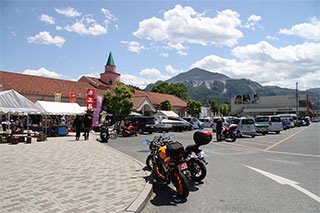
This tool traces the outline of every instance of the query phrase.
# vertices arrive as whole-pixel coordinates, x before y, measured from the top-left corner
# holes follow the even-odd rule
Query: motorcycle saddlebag
[[[193,136],[193,139],[196,144],[199,145],[199,146],[209,144],[212,139],[212,135],[210,131],[203,130],[199,130],[195,132]]]
[[[171,156],[170,157],[177,155],[176,154],[182,153],[184,152],[184,148],[182,144],[176,141],[175,142],[171,142],[167,144],[166,152],[167,156]]]

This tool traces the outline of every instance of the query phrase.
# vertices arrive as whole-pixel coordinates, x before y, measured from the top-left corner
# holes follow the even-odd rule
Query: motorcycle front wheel
[[[232,142],[236,141],[237,136],[233,133],[231,135],[231,140]]]
[[[147,168],[151,171],[153,170],[153,157],[150,153],[150,156],[149,154],[146,160],[146,164]]]
[[[193,181],[197,181],[197,182],[201,181],[205,178],[207,173],[206,168],[206,167],[203,161],[199,160],[200,159],[191,158],[187,163],[189,170],[191,174],[191,178]]]
[[[189,194],[189,190],[188,183],[186,176],[184,176],[180,170],[176,170],[173,174],[173,183],[177,190],[179,196],[181,196],[183,198],[187,198]]]
[[[155,164],[154,162],[153,167],[153,172],[155,175],[155,176],[164,181],[166,180],[165,174],[165,170],[164,172],[161,166],[159,168],[156,162]]]

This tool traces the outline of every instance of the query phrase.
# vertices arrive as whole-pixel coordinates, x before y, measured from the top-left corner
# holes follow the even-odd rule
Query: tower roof
[[[112,54],[110,51],[109,56],[107,62],[106,66],[107,65],[112,66],[116,66],[115,65]]]

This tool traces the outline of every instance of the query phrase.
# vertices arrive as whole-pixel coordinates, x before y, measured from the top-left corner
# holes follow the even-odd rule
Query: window
[[[110,78],[109,81],[109,85],[112,85],[112,78]]]
[[[280,117],[271,117],[271,121],[274,122],[281,122],[281,121]]]
[[[244,124],[254,124],[254,123],[253,119],[243,119],[242,122]]]
[[[256,122],[268,122],[268,117],[257,117],[256,120]]]

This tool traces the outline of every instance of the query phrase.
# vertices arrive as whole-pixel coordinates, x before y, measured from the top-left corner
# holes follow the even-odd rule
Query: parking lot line
[[[255,144],[261,146],[265,146],[266,147],[270,146],[270,144],[256,143],[257,142],[247,141],[239,140],[239,142],[250,143],[251,144]]]
[[[263,151],[267,151],[271,149],[285,141],[296,135],[300,133],[307,128],[304,128],[300,130],[291,135],[276,143],[263,150]]]
[[[212,143],[217,145],[229,147],[234,147],[232,148],[237,147],[239,147],[245,149],[250,149],[258,151],[263,151],[263,149],[257,148],[250,146],[242,145],[233,143],[232,145],[230,144],[225,143],[227,142],[215,143],[217,142],[212,142]]]

